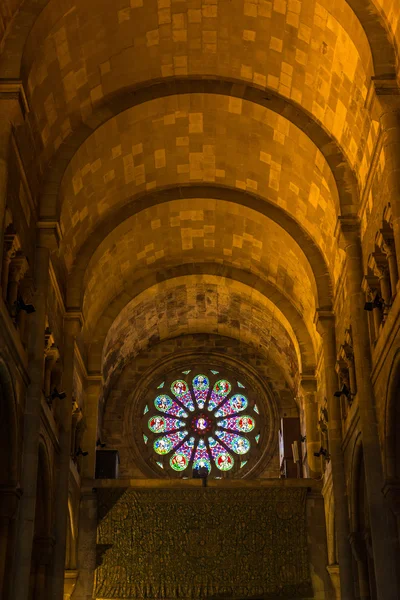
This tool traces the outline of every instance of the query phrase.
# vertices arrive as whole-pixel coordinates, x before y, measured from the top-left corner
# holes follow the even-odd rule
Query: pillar
[[[28,108],[21,83],[17,82],[6,82],[0,81],[0,185],[0,269],[1,269],[3,258],[4,221],[7,195],[9,154],[11,143],[11,137],[13,124],[19,123],[23,120],[24,113]]]
[[[34,538],[33,549],[33,562],[35,566],[34,575],[34,596],[35,600],[48,600],[48,578],[49,570],[53,560],[54,539],[51,537]]]
[[[321,478],[321,461],[313,455],[320,450],[320,436],[318,428],[318,406],[316,398],[317,386],[316,378],[311,376],[303,376],[301,380],[301,386],[304,395],[306,435],[307,457],[309,472],[309,477],[314,478]]]
[[[352,556],[348,538],[349,532],[348,499],[345,477],[344,464],[342,449],[342,429],[340,404],[334,394],[337,390],[337,376],[335,371],[336,355],[335,322],[333,313],[326,311],[317,311],[317,329],[322,338],[327,399],[328,403],[328,429],[329,449],[331,460],[333,492],[335,509],[335,527],[337,543],[337,550],[340,572],[341,600],[354,600],[354,585],[352,569]]]
[[[9,272],[7,294],[7,301],[10,309],[14,310],[14,305],[18,298],[19,286],[21,281],[25,276],[29,268],[29,265],[25,256],[19,251],[11,260],[9,267]]]
[[[56,490],[55,521],[55,544],[53,565],[50,588],[50,600],[63,600],[64,580],[67,534],[68,510],[68,498],[71,450],[72,400],[75,347],[75,340],[81,329],[81,318],[80,313],[67,314],[64,321],[63,368],[63,386],[67,397],[60,401],[58,413],[59,419],[59,438],[60,452],[58,462]]]
[[[78,577],[75,590],[73,596],[73,600],[92,600],[93,596],[94,580],[96,565],[97,516],[97,500],[95,491],[83,491],[81,499],[78,538]]]
[[[368,564],[366,544],[360,532],[352,532],[349,538],[354,558],[357,564],[358,576],[359,592],[358,597],[363,600],[370,599],[370,588],[369,581]]]
[[[0,598],[9,598],[10,586],[10,580],[9,575],[13,557],[15,529],[15,524],[21,492],[20,488],[14,487],[0,487]]]
[[[392,299],[396,295],[397,285],[399,279],[395,248],[393,231],[391,227],[388,226],[381,229],[378,233],[376,242],[380,247],[381,250],[386,256],[389,272],[390,283]]]
[[[101,376],[89,376],[87,380],[84,412],[86,428],[83,439],[83,446],[84,450],[90,452],[82,464],[82,477],[87,478],[95,478],[96,454],[96,442],[99,436],[98,426],[99,414],[99,400],[102,387],[102,381]]]
[[[375,342],[379,335],[380,329],[383,319],[383,313],[382,308],[378,304],[374,306],[372,311],[368,311],[369,317],[371,336],[371,342]],[[377,277],[369,275],[363,277],[362,288],[366,295],[365,297],[367,302],[374,302],[374,300],[380,296],[378,291],[379,285],[379,281]],[[372,312],[372,318],[370,317]]]
[[[340,218],[339,219],[341,247],[346,251],[347,295],[350,311],[355,365],[358,390],[357,396],[365,465],[366,486],[375,569],[375,576],[378,592],[378,600],[400,597],[400,591],[396,569],[398,551],[395,523],[382,495],[382,490],[384,482],[382,461],[373,389],[371,378],[372,366],[368,332],[367,316],[364,307],[365,300],[362,288],[363,268],[359,221],[356,217]]]
[[[35,312],[29,316],[32,320],[29,343],[29,372],[30,382],[27,392],[24,418],[23,435],[24,441],[22,465],[21,485],[23,492],[20,502],[16,547],[15,571],[13,575],[13,600],[24,600],[28,599],[35,517],[39,440],[41,405],[43,377],[44,343],[44,335],[46,323],[47,301],[49,282],[49,268],[50,250],[58,241],[52,229],[38,230],[37,246],[35,252],[35,269],[34,276],[36,288],[34,299]]]
[[[393,238],[396,249],[397,261],[397,272],[400,272],[400,99],[398,94],[397,81],[375,81],[378,106],[380,113],[380,121],[382,140],[383,143],[382,148],[385,158],[385,171],[388,195],[391,203],[392,211]]]

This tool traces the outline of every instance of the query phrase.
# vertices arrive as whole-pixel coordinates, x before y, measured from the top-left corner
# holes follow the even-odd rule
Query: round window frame
[[[259,377],[253,368],[235,359],[215,353],[196,353],[191,352],[168,358],[157,368],[149,368],[143,375],[140,383],[128,398],[124,431],[124,439],[132,461],[143,474],[149,478],[168,479],[192,478],[192,471],[190,467],[180,472],[157,466],[158,456],[150,443],[144,444],[143,434],[147,435],[143,427],[143,417],[151,418],[153,407],[155,415],[154,399],[163,392],[175,398],[167,386],[158,390],[158,384],[168,379],[169,383],[178,378],[186,379],[182,371],[191,369],[187,377],[190,384],[195,375],[211,370],[220,371],[215,380],[225,378],[231,381],[240,381],[246,388],[238,390],[244,395],[257,398],[256,403],[260,413],[255,415],[256,428],[260,430],[260,438],[256,448],[252,445],[249,453],[240,456],[231,451],[236,465],[245,460],[249,461],[244,467],[223,472],[218,469],[217,477],[239,479],[259,477],[276,454],[278,443],[279,415],[275,399],[267,383]],[[148,413],[143,415],[145,405],[149,407]],[[174,453],[169,452],[168,460]],[[210,385],[210,389],[214,383],[214,379]],[[233,390],[229,396],[233,396]],[[211,478],[215,478],[214,472]]]

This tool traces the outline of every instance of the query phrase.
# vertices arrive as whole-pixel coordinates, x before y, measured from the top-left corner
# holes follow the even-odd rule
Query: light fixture
[[[364,306],[364,310],[371,312],[375,308],[383,308],[384,304],[384,302],[382,298],[377,294],[372,301],[367,301]]]
[[[60,392],[58,392],[57,388],[54,388],[52,393],[51,396],[52,400],[56,399],[56,398],[61,400],[65,399],[67,395],[64,391]]]
[[[63,400],[66,398],[67,394],[64,392],[58,392],[57,388],[54,388],[50,395],[46,398],[46,400],[49,406],[51,407],[54,400],[56,399]]]
[[[16,308],[17,313],[21,311],[23,311],[29,314],[36,312],[36,310],[33,304],[25,304],[25,302],[21,299],[23,298],[18,298],[15,302],[14,304]]]
[[[87,451],[84,451],[80,448],[82,447],[79,447],[75,454],[76,457],[81,456],[85,457],[86,456],[89,454]]]
[[[323,456],[329,463],[330,459],[330,455],[327,450],[322,447],[319,448],[321,449],[317,452],[313,452],[315,457],[319,457]]]
[[[349,389],[346,385],[347,384],[343,384],[341,389],[337,391],[334,393],[334,397],[340,398],[343,395],[347,397],[348,399],[351,395],[351,393]]]

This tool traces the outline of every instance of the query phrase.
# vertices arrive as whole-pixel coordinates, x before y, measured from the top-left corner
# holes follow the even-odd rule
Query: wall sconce
[[[315,458],[316,457],[320,457],[323,456],[328,463],[330,460],[330,455],[327,450],[322,447],[321,446],[319,451],[314,453]]]
[[[17,313],[21,311],[23,311],[29,314],[36,312],[36,310],[33,304],[25,304],[22,298],[18,298],[15,302],[14,305]]]
[[[79,447],[75,454],[76,457],[81,456],[85,457],[86,456],[89,454],[87,451],[84,451],[80,448],[82,447]]]
[[[371,312],[375,308],[380,308],[380,309],[384,307],[384,302],[382,298],[378,295],[376,295],[373,300],[374,301],[367,301],[364,306],[364,310]]]
[[[334,393],[334,397],[340,398],[343,395],[347,397],[348,399],[352,395],[349,389],[346,385],[347,384],[343,384],[341,389],[337,391]]]

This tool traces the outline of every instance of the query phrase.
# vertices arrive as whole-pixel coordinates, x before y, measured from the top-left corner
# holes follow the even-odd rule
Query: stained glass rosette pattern
[[[190,469],[206,469],[210,475],[215,477],[224,472],[240,470],[247,464],[252,443],[257,447],[260,434],[257,430],[257,416],[259,412],[253,401],[249,402],[244,385],[233,379],[229,380],[216,371],[197,372],[191,369],[183,372],[169,384],[167,380],[156,386],[157,391],[154,399],[147,403],[143,412],[145,427],[143,438],[146,444],[150,434],[149,447],[153,449],[156,455],[155,464],[162,469],[171,469],[178,474]]]

